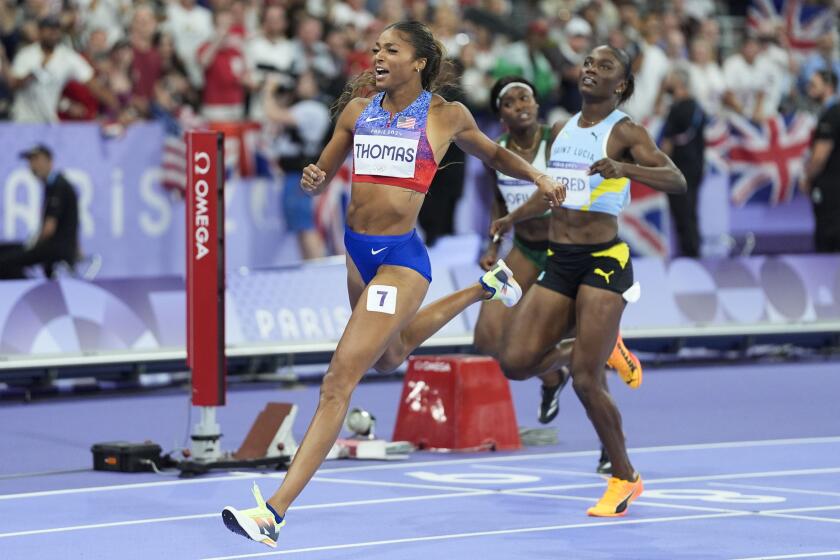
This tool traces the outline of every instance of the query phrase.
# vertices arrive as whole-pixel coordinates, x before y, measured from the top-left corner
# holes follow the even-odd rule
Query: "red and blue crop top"
[[[437,163],[426,135],[426,125],[432,94],[424,90],[417,99],[402,111],[392,115],[382,108],[383,93],[376,94],[357,120],[354,128],[353,155],[353,182],[363,182],[390,185],[426,193],[437,170]]]

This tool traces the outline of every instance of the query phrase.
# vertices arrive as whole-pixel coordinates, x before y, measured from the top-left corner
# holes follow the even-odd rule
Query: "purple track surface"
[[[146,474],[122,474],[87,471],[64,474],[38,474],[48,471],[90,468],[92,443],[114,440],[155,440],[165,448],[180,447],[187,429],[187,392],[54,400],[0,406],[0,559],[190,559],[289,556],[311,559],[545,558],[670,560],[840,558],[840,361],[646,369],[643,388],[632,392],[613,377],[610,385],[621,408],[633,462],[646,481],[646,491],[622,519],[589,519],[584,512],[601,494],[605,484],[593,471],[598,456],[596,436],[571,390],[564,392],[557,421],[560,444],[510,453],[450,454],[414,453],[407,462],[332,461],[325,464],[289,513],[276,550],[244,539],[224,529],[219,511],[226,505],[251,508],[250,483],[256,479],[267,496],[276,486],[281,473],[221,473],[189,480]],[[219,412],[226,449],[236,447],[266,401],[293,402],[301,406],[295,431],[299,440],[318,400],[316,386],[292,390],[241,388],[229,392],[228,405]],[[392,381],[361,384],[352,402],[376,414],[378,435],[390,438],[401,384]],[[512,384],[520,425],[536,427],[537,381]]]

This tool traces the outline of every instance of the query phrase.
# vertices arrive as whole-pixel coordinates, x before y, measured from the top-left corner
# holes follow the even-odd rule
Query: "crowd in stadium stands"
[[[712,0],[436,0],[208,0],[173,0],[144,3],[125,0],[0,0],[0,117],[25,123],[97,119],[109,126],[127,125],[140,119],[157,119],[173,127],[192,116],[211,121],[253,120],[272,123],[278,132],[279,159],[295,160],[317,151],[324,137],[299,139],[288,131],[295,121],[291,110],[302,94],[310,104],[307,114],[320,123],[324,111],[312,111],[311,101],[330,107],[349,77],[371,67],[370,46],[386,24],[406,19],[427,21],[455,63],[462,91],[453,93],[477,114],[487,113],[489,87],[497,77],[515,72],[534,82],[544,116],[551,120],[580,109],[577,73],[584,57],[592,46],[605,43],[626,49],[633,58],[637,89],[623,109],[640,122],[658,116],[673,124],[665,133],[679,134],[695,124],[693,104],[671,111],[675,101],[694,100],[706,117],[734,111],[758,122],[791,107],[820,111],[807,97],[807,83],[814,73],[827,69],[840,73],[834,30],[819,38],[817,50],[803,56],[791,48],[782,29],[769,23],[746,32],[742,18],[719,18],[737,5],[743,15],[746,2],[716,2]],[[695,241],[682,243],[683,253],[695,253]],[[315,91],[299,92],[301,82],[316,85]],[[294,143],[308,145],[295,153]],[[722,28],[721,21],[740,23]]]

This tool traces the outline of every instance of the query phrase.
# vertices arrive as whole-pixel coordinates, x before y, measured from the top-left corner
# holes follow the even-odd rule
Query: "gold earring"
[[[417,71],[415,72],[421,72],[422,69],[418,67],[419,68],[414,69]]]

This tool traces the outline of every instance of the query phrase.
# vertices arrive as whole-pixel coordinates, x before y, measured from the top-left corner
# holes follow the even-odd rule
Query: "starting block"
[[[503,450],[521,449],[521,443],[508,382],[495,359],[485,356],[443,355],[439,356],[414,356],[410,358],[408,371],[404,381],[393,439],[409,441],[421,449],[437,448],[467,451],[484,449]]]

